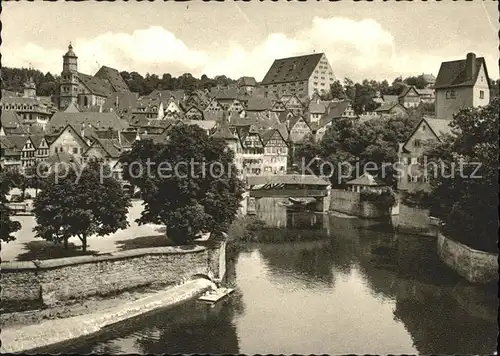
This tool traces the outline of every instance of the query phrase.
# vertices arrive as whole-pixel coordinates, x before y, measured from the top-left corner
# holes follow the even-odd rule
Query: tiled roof
[[[111,85],[113,91],[118,92],[130,92],[128,86],[120,74],[118,70],[103,65],[95,75],[95,77],[108,81]]]
[[[78,73],[78,76],[81,81],[88,89],[92,94],[103,97],[108,97],[112,92],[111,85],[107,82],[99,78],[88,75],[82,73]]]
[[[350,103],[349,101],[341,101],[339,102],[335,102],[330,104],[329,112],[328,112],[327,116],[333,118],[338,118],[342,117],[346,109],[349,107]]]
[[[226,124],[222,124],[221,126],[220,124],[216,131],[213,135],[214,138],[218,138],[227,140],[230,139],[236,139],[237,141],[238,137],[234,134],[232,133],[229,127],[230,126]]]
[[[85,112],[79,113],[74,113],[58,112],[53,115],[46,128],[48,132],[63,128],[69,124],[78,129],[83,124],[88,124],[97,129],[107,129],[122,130],[126,129],[129,125],[127,121],[121,119],[114,113]]]
[[[414,86],[410,86],[408,87],[407,87],[402,91],[398,97],[398,98],[402,98],[406,96],[411,90],[414,90],[418,95],[419,93]]]
[[[121,153],[121,150],[116,141],[112,139],[99,139],[92,145],[93,147],[96,143],[101,146],[106,153],[112,158],[116,158],[120,157]]]
[[[219,122],[222,120],[224,113],[221,111],[214,112],[210,111],[204,111],[203,115],[205,120],[213,121],[217,121]]]
[[[436,89],[455,87],[466,86],[473,86],[477,79],[478,74],[482,65],[484,65],[485,70],[487,74],[485,59],[482,57],[480,57],[475,59],[475,74],[473,78],[467,78],[466,65],[466,59],[446,62],[442,62],[434,87]]]
[[[40,134],[42,135],[38,134],[40,135],[30,135],[30,138],[35,148],[38,148],[43,140],[45,136],[46,135]]]
[[[434,90],[432,89],[416,89],[416,91],[420,94],[418,95],[429,96],[434,96]]]
[[[214,129],[217,125],[217,122],[212,120],[188,120],[187,119],[186,124],[191,125],[196,125],[204,130],[210,130]]]
[[[21,151],[29,137],[25,135],[8,135],[10,136],[6,136],[8,140],[12,145],[10,148],[14,148]]]
[[[380,107],[375,110],[375,112],[387,112],[397,105],[399,105],[398,102],[385,102],[385,103],[380,106]]]
[[[64,112],[73,113],[77,113],[81,111],[76,107],[74,103],[70,103],[66,109],[65,108]]]
[[[258,96],[254,96],[249,98],[245,111],[259,111],[270,110],[272,107],[272,103],[271,99],[263,97]]]
[[[110,108],[117,112],[131,111],[136,108],[138,100],[138,94],[130,92],[116,92],[111,94],[111,96],[106,99],[103,105],[103,111],[110,111]]]
[[[309,103],[309,109],[308,109],[311,114],[323,114],[326,112],[326,108],[324,104],[320,103],[313,102]]]
[[[385,103],[391,103],[398,102],[398,95],[383,95],[384,104]]]
[[[315,185],[328,186],[331,184],[328,180],[312,175],[289,174],[285,175],[268,175],[250,176],[246,176],[247,184],[252,186],[255,185],[278,184],[290,184]]]
[[[444,134],[451,133],[450,120],[437,119],[433,118],[426,118],[424,119],[436,135],[439,137]]]
[[[246,76],[239,78],[237,82],[239,86],[256,86],[257,84],[257,83],[254,77],[244,77]]]
[[[14,128],[19,127],[25,124],[25,120],[19,115],[14,111],[2,110],[1,115],[1,125],[4,129],[7,128]]]
[[[348,185],[372,186],[381,186],[385,185],[384,183],[378,180],[373,176],[367,173],[364,173],[364,174],[357,178],[346,183]]]
[[[278,59],[274,61],[274,62],[262,81],[261,84],[269,84],[296,81],[305,81],[309,79],[324,53],[317,53],[308,55]]]

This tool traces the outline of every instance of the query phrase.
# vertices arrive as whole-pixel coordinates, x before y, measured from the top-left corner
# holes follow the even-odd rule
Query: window
[[[481,79],[480,79],[482,83],[484,80],[484,76],[481,76]]]
[[[480,93],[480,99],[484,99],[484,91],[482,90],[481,89],[479,95]]]
[[[446,91],[446,99],[455,99],[456,95],[455,96],[455,91],[453,90],[448,90],[450,91]]]
[[[424,125],[422,125],[422,131],[425,131],[426,130],[426,126]]]
[[[74,147],[72,151],[73,151],[74,154],[78,154],[78,148]]]

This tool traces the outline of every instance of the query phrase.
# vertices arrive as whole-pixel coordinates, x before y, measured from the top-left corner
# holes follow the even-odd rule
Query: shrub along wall
[[[66,303],[71,300],[98,295],[104,296],[144,286],[164,286],[174,284],[197,274],[202,274],[217,279],[222,278],[225,270],[225,257],[220,256],[221,250],[225,248],[225,243],[219,243],[209,248],[201,246],[148,248],[118,252],[107,255],[73,257],[33,262],[9,262],[1,264],[2,274],[2,285],[1,294],[3,308],[17,310],[29,305],[42,304],[48,306]]]

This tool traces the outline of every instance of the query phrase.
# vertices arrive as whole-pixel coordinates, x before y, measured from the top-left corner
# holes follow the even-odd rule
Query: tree
[[[492,252],[498,252],[498,128],[498,113],[500,109],[500,102],[498,98],[483,108],[471,108],[463,109],[455,115],[450,125],[453,133],[444,137],[440,142],[429,146],[426,152],[428,178],[431,186],[430,197],[427,201],[432,214],[441,219],[443,224],[442,231],[449,237],[460,241],[474,248]]]
[[[330,98],[343,99],[341,100],[346,99],[346,95],[344,91],[344,89],[340,81],[339,80],[335,80],[330,86]]]
[[[34,204],[34,212],[37,224],[33,230],[37,237],[57,243],[64,242],[64,247],[68,248],[68,239],[72,236],[78,236],[82,243],[82,249],[85,253],[87,246],[87,238],[93,235],[104,236],[115,232],[128,226],[127,217],[128,208],[131,204],[129,198],[123,191],[119,182],[110,177],[108,166],[101,166],[96,162],[91,162],[85,166],[67,168],[65,177],[59,172],[58,176],[54,173],[49,177],[47,183],[35,199]],[[82,173],[79,178],[77,173]]]
[[[352,101],[354,100],[355,96],[355,91],[354,82],[349,78],[345,78],[344,81],[344,85],[345,93],[348,99]]]
[[[165,224],[168,238],[177,244],[187,244],[194,240],[199,232],[217,235],[228,230],[239,208],[244,188],[243,183],[237,176],[236,168],[233,163],[234,155],[227,147],[224,141],[208,136],[199,126],[180,124],[169,131],[169,138],[165,142],[155,143],[150,140],[135,141],[131,151],[123,156],[121,160],[125,171],[124,178],[141,189],[145,207],[141,217],[137,220],[139,224],[150,223]],[[138,167],[146,167],[148,164],[154,168],[149,173]]]
[[[0,172],[0,241],[7,242],[15,240],[15,238],[12,234],[20,229],[21,227],[20,223],[16,221],[11,220],[12,214],[8,206],[8,201],[6,196],[11,188],[11,181],[6,173],[3,169]]]

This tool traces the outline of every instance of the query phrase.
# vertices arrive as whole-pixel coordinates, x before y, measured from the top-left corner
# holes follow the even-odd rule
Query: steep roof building
[[[275,60],[271,67],[265,76],[261,83],[261,87],[265,88],[265,94],[267,95],[272,92],[276,93],[280,97],[285,94],[293,94],[310,97],[316,92],[320,94],[327,92],[335,79],[332,68],[324,53],[317,53],[308,55],[279,59]]]

